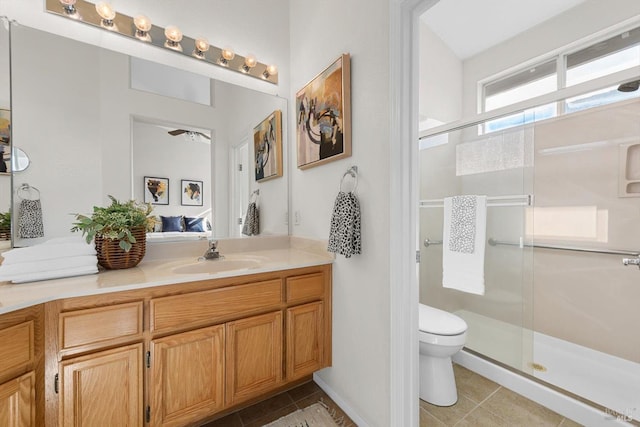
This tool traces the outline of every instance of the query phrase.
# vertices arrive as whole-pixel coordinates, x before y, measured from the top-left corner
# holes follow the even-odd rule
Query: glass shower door
[[[421,251],[420,276],[420,302],[454,313],[463,318],[468,324],[466,349],[514,368],[529,372],[532,353],[532,252],[525,233],[526,213],[532,203],[533,185],[533,125],[521,126],[515,129],[485,133],[482,126],[474,125],[424,139],[420,143],[420,211],[419,216]],[[484,295],[479,295],[443,287],[443,258],[448,256],[442,243],[444,219],[443,199],[458,195],[487,195],[486,222],[486,237],[484,252]],[[495,242],[513,243],[496,246]]]

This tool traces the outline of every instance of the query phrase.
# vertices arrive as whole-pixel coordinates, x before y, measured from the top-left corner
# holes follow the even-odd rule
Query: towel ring
[[[35,187],[25,183],[23,183],[18,188],[16,192],[16,193],[18,197],[24,200],[39,200],[40,198],[40,191]],[[36,194],[36,198],[31,198],[31,190],[35,190]],[[26,191],[26,197],[23,197],[23,195]]]
[[[344,180],[349,174],[355,180],[353,188],[350,192],[355,192],[357,188],[358,180],[357,166],[353,166],[347,170],[343,175],[341,179],[339,187],[339,191],[343,191],[342,188],[344,181]]]

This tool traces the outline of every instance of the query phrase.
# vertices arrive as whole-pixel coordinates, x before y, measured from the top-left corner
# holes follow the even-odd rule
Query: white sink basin
[[[258,260],[250,259],[237,259],[227,260],[224,259],[220,260],[203,260],[187,264],[173,268],[172,271],[177,274],[214,274],[227,271],[244,270],[250,269],[258,267],[260,263]]]

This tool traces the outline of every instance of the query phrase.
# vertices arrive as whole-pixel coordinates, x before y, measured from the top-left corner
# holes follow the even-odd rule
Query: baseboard
[[[336,393],[327,383],[323,381],[317,373],[313,373],[313,378],[314,382],[341,408],[358,427],[369,427],[368,423],[364,420],[351,408],[349,404]]]
[[[454,362],[511,390],[554,411],[559,414],[574,421],[586,426],[619,427],[628,427],[632,425],[614,414],[608,414],[598,409],[527,378],[466,351],[462,350],[453,357]]]

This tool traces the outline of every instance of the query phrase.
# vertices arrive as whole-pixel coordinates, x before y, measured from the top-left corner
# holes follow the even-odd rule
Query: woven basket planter
[[[0,240],[10,240],[11,238],[11,231],[10,227],[0,227]]]
[[[118,240],[109,239],[105,239],[99,236],[95,236],[95,245],[99,264],[107,269],[124,269],[134,267],[143,259],[146,251],[146,231],[144,227],[138,227],[132,230],[132,234],[136,240],[132,245],[131,249],[127,252],[120,248]]]

